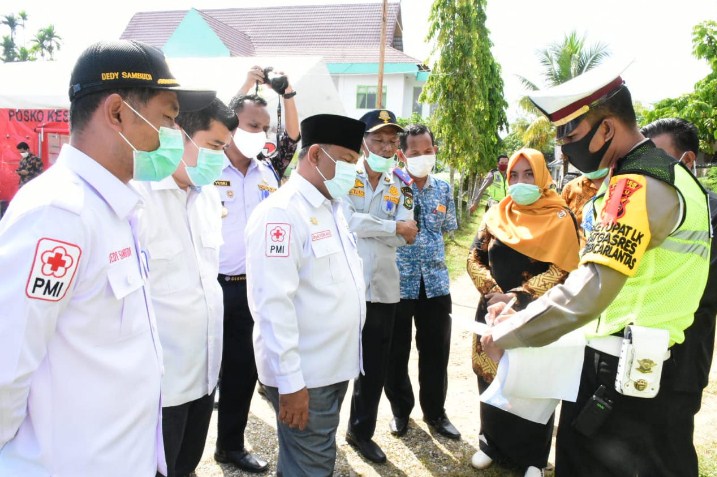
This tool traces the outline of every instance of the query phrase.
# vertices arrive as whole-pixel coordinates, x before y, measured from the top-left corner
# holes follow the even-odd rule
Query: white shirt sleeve
[[[65,242],[84,249],[82,227],[76,215],[61,209],[44,207],[16,218],[8,216],[0,225],[0,269],[2,273],[2,283],[0,287],[0,419],[0,449],[13,438],[25,417],[30,386],[34,373],[47,354],[48,346],[56,331],[58,317],[70,301],[73,288],[78,279],[79,258],[66,272],[73,273],[74,280],[64,280],[67,290],[63,293],[46,292],[49,299],[42,299],[41,276],[33,277],[36,263],[42,253],[40,244],[49,240]],[[31,297],[34,291],[37,297]]]

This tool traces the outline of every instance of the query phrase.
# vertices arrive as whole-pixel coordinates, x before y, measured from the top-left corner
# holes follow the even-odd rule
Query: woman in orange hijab
[[[579,238],[576,221],[562,198],[557,194],[543,155],[537,150],[525,148],[516,152],[509,160],[507,171],[509,195],[486,212],[468,256],[467,271],[481,295],[475,320],[484,322],[487,306],[500,301],[507,302],[513,298],[517,299],[514,308],[520,310],[555,285],[563,282],[569,272],[578,267]],[[490,405],[480,403],[481,431],[480,449],[472,458],[472,465],[477,468],[486,468],[495,460],[502,464],[523,469],[525,476],[542,475],[541,471],[547,464],[553,428],[553,416],[545,425],[526,420]],[[495,376],[498,364],[486,356],[474,334],[472,363],[481,393],[489,386]]]

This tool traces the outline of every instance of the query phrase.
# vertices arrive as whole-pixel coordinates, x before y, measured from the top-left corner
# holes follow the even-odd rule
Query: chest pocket
[[[116,341],[125,339],[149,330],[149,323],[143,289],[144,282],[139,269],[135,257],[132,256],[111,266],[108,271],[108,280],[114,296],[117,300],[122,302],[121,319],[118,330],[113,326],[111,340],[116,337]]]
[[[181,287],[183,280],[182,278],[186,276],[187,270],[181,255],[182,250],[182,246],[179,241],[173,240],[162,240],[148,242],[148,248],[150,256],[150,268],[149,273],[152,289],[158,292],[163,292],[176,290]]]
[[[225,186],[217,187],[220,197],[221,202],[231,202],[235,200],[235,191],[231,187]]]
[[[336,237],[334,231],[329,231],[333,236],[312,241],[311,247],[313,254],[316,259],[312,274],[315,283],[326,285],[346,280],[345,259],[339,237]],[[320,234],[323,232],[316,232]]]

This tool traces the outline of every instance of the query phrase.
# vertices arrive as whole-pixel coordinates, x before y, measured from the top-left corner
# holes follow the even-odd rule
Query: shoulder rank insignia
[[[413,179],[406,172],[401,169],[397,167],[393,169],[393,174],[397,177],[405,184],[409,186],[413,183]]]
[[[408,210],[412,210],[413,208],[413,195],[411,187],[406,186],[401,188],[401,192],[403,193],[404,197],[404,203],[403,201],[404,207]]]

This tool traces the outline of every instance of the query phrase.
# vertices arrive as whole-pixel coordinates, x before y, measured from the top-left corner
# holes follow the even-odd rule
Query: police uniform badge
[[[403,204],[406,209],[408,210],[412,210],[413,208],[413,197],[412,188],[407,186],[401,188],[401,192],[402,192],[404,196],[404,200]]]

